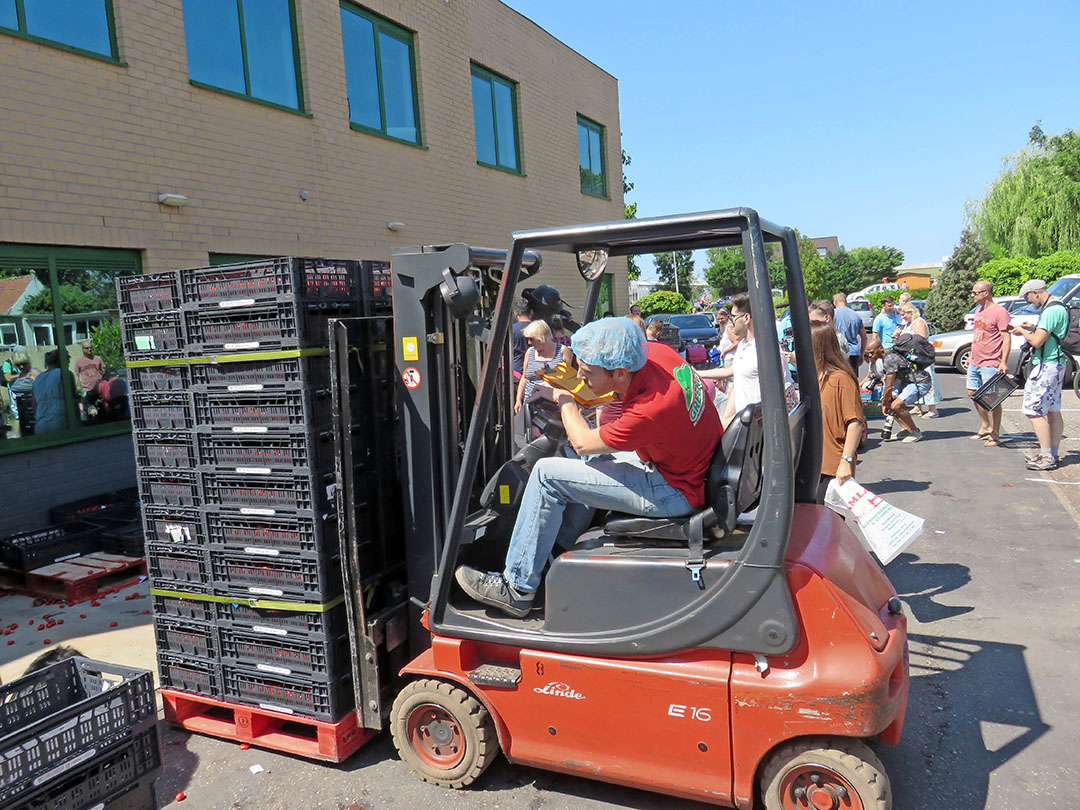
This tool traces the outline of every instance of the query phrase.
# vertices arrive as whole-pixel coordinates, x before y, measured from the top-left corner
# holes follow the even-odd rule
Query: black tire
[[[411,682],[398,695],[391,710],[390,727],[395,747],[402,759],[424,781],[444,787],[463,788],[473,783],[491,764],[500,751],[492,719],[486,708],[468,692],[460,687],[443,681],[424,679]]]
[[[957,352],[954,358],[953,364],[954,368],[962,374],[966,375],[970,358],[971,350],[971,346],[966,346]]]
[[[1073,390],[1078,399],[1080,399],[1080,367],[1075,360],[1072,365],[1073,373]]]
[[[816,804],[810,800],[813,792],[825,790],[835,797],[842,792],[854,793],[845,803],[838,797],[830,802],[833,806],[859,807],[863,810],[892,810],[891,787],[883,765],[873,752],[861,741],[847,738],[819,737],[797,740],[782,746],[773,752],[763,767],[760,784],[762,800],[766,810],[791,810],[805,807],[826,806],[824,802]]]

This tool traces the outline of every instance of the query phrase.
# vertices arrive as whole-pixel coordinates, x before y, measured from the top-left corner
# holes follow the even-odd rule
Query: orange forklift
[[[337,489],[358,724],[373,731],[389,726],[401,757],[424,781],[459,789],[477,780],[501,750],[508,761],[732,807],[777,810],[883,810],[892,806],[888,776],[867,742],[898,743],[909,689],[906,620],[892,584],[843,520],[815,500],[821,453],[820,405],[806,308],[791,308],[801,401],[789,412],[775,329],[755,332],[762,401],[739,412],[715,449],[706,484],[706,508],[685,518],[655,519],[602,512],[574,546],[551,559],[531,614],[515,619],[471,601],[453,581],[458,564],[500,569],[528,474],[538,459],[561,452],[567,442],[556,411],[533,414],[539,437],[515,448],[508,334],[513,303],[544,260],[575,264],[588,284],[583,321],[595,314],[606,263],[613,257],[715,247],[742,247],[753,319],[761,325],[774,321],[765,245],[782,249],[790,300],[806,300],[794,233],[742,209],[516,232],[507,252],[451,244],[395,250],[392,257],[394,329],[377,334],[371,318],[333,321],[331,344],[338,425],[356,424],[347,392],[358,374],[396,384],[395,429],[361,447],[339,428]],[[349,362],[350,345],[375,339],[386,342],[381,369]]]

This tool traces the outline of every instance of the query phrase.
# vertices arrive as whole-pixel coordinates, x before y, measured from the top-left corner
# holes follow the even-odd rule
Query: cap
[[[585,325],[574,334],[571,340],[572,351],[582,362],[610,370],[624,368],[632,372],[640,370],[646,362],[648,352],[644,333],[631,319],[623,317],[598,319]]]
[[[1033,279],[1024,283],[1021,287],[1018,293],[1020,297],[1026,297],[1028,293],[1045,291],[1047,288],[1046,281],[1039,279]]]
[[[523,289],[522,296],[536,309],[548,310],[553,313],[570,308],[561,298],[559,291],[555,288],[548,285],[540,285],[539,287]]]

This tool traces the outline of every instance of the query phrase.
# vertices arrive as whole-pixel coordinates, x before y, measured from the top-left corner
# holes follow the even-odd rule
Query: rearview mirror
[[[609,256],[607,250],[602,247],[577,251],[577,260],[579,272],[584,280],[591,282],[597,280],[605,270]]]

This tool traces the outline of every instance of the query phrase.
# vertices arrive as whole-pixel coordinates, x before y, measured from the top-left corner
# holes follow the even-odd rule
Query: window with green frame
[[[17,35],[77,52],[116,59],[117,51],[114,20],[111,0],[0,0],[0,31]]]
[[[142,272],[139,251],[8,244],[0,244],[0,276],[20,294],[14,307],[0,317],[5,342],[0,347],[2,414],[0,421],[0,455],[129,431],[127,384],[115,288],[116,277]]]
[[[193,84],[293,110],[302,110],[303,102],[299,66],[299,52],[296,32],[294,0],[182,0],[189,75]]]
[[[517,124],[517,84],[473,63],[471,71],[477,162],[483,165],[521,174],[521,165]]]
[[[412,33],[352,3],[342,2],[340,8],[350,123],[354,129],[379,135],[417,145],[421,144],[416,87],[414,46]]]
[[[582,193],[607,199],[607,185],[604,143],[604,127],[578,114],[577,123],[579,158],[580,186]]]

